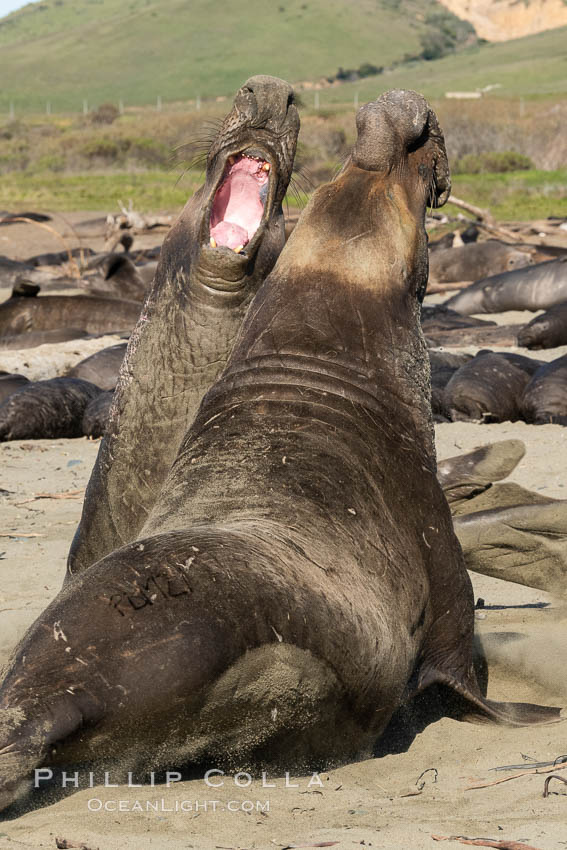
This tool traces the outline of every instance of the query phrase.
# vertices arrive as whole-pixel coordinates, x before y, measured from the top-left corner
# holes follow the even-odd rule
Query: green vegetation
[[[23,206],[46,211],[97,210],[108,212],[117,210],[119,202],[128,203],[131,199],[135,208],[144,212],[163,210],[179,211],[201,181],[199,174],[191,173],[178,180],[178,174],[149,171],[142,174],[107,174],[59,175],[48,172],[34,175],[18,172],[3,176],[0,186],[0,208],[15,209]],[[567,169],[549,172],[535,170],[502,174],[478,175],[457,175],[452,182],[455,195],[481,207],[488,208],[498,220],[525,220],[567,215]],[[287,202],[290,207],[298,205],[297,199],[289,192]],[[447,205],[445,209],[449,214],[456,215],[462,211]],[[307,200],[303,193],[300,197],[302,206]]]
[[[127,204],[131,199],[137,211],[180,210],[199,184],[196,176],[187,177],[177,183],[177,174],[151,171],[141,174],[103,174],[59,175],[48,172],[33,174],[16,172],[3,177],[0,188],[0,208],[16,209],[21,206],[51,211],[96,210],[107,212],[117,212],[119,202]]]
[[[317,80],[333,73],[338,65],[357,68],[362,61],[386,66],[419,49],[419,37],[427,29],[426,15],[444,8],[435,0],[400,0],[395,9],[387,0],[281,0],[280,5],[250,0],[244,6],[232,3],[211,4],[210,0],[59,0],[44,0],[27,6],[0,21],[0,110],[8,111],[11,101],[17,110],[45,110],[47,100],[54,111],[81,110],[84,98],[93,106],[122,99],[126,106],[156,103],[158,95],[164,102],[232,94],[248,76],[262,72],[293,80]]]
[[[453,194],[483,208],[488,208],[497,220],[506,221],[541,219],[551,216],[567,216],[567,169],[552,171],[533,170],[500,174],[458,175],[453,178]],[[445,209],[450,214],[456,215],[461,211],[448,204]]]
[[[534,164],[531,159],[523,154],[512,151],[505,151],[499,152],[491,151],[478,154],[466,154],[453,165],[452,174],[476,174],[503,173],[534,169]]]

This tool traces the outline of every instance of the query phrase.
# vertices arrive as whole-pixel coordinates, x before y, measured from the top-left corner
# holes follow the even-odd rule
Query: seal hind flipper
[[[464,700],[466,708],[461,719],[476,722],[493,722],[504,725],[513,726],[522,726],[560,722],[567,719],[567,713],[560,707],[543,706],[527,703],[503,702],[490,700],[483,696],[477,686],[475,678],[466,675],[461,678],[441,665],[436,668],[427,666],[421,669],[417,691],[421,692],[431,685],[436,684],[442,684],[454,691]]]

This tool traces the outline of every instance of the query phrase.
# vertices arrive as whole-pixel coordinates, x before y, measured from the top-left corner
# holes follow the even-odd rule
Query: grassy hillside
[[[355,91],[359,92],[360,103],[373,98],[384,91],[396,87],[417,89],[430,98],[443,97],[446,91],[468,91],[495,85],[500,86],[491,92],[491,97],[536,97],[563,94],[567,93],[567,26],[536,35],[497,44],[484,44],[432,62],[409,63],[381,76],[343,85],[324,92],[321,96],[321,104],[338,103],[353,99]]]
[[[357,68],[363,61],[385,66],[409,52],[419,51],[419,36],[427,28],[426,17],[430,12],[449,14],[434,0],[258,0],[237,4],[208,0],[45,0],[27,6],[0,21],[0,110],[6,110],[13,101],[16,108],[43,109],[50,99],[53,111],[77,110],[85,97],[91,104],[122,99],[127,105],[153,103],[158,96],[170,100],[230,94],[252,73],[269,73],[292,80],[311,79],[335,73],[339,66]]]

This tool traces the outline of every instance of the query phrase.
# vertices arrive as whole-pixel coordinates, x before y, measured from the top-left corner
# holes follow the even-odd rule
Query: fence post
[[[87,99],[83,99],[83,114],[86,115],[88,114],[88,103]]]
[[[319,93],[320,92],[316,91],[314,97],[314,108],[318,110],[320,107],[320,102]]]
[[[161,111],[162,107],[162,100],[160,95],[158,95],[157,98],[157,103],[156,105],[157,111]]]
[[[10,105],[9,112],[9,116],[10,120],[14,120],[15,116],[15,113],[14,104],[11,100]]]
[[[196,109],[198,112],[201,108],[201,99],[199,93],[196,98]]]

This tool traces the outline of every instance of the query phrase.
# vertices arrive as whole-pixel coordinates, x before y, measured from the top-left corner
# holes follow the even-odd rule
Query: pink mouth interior
[[[227,168],[222,184],[215,194],[210,221],[210,235],[215,241],[217,246],[225,246],[233,249],[243,247],[250,241],[258,228],[264,211],[262,199],[267,191],[269,172],[262,169],[266,161],[242,155],[239,155],[235,162]],[[260,193],[265,186],[264,192]]]

